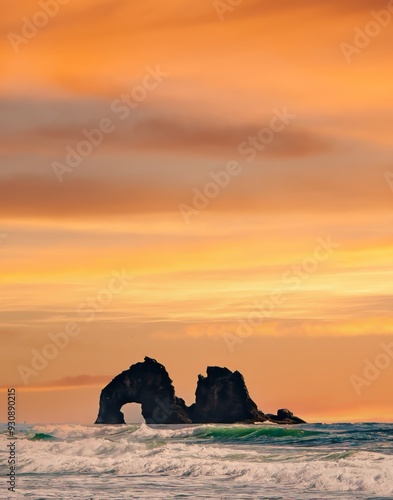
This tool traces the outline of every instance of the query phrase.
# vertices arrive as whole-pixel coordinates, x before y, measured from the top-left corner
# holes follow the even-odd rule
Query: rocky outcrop
[[[232,372],[228,368],[214,367],[207,367],[207,378],[199,374],[196,392],[196,402],[189,409],[189,413],[194,423],[234,423],[239,422],[250,423],[266,420],[264,414],[258,410],[257,406],[250,397],[242,375],[238,371]]]
[[[168,424],[191,423],[184,400],[176,397],[172,382],[164,366],[149,357],[145,357],[143,362],[136,363],[116,377],[101,391],[99,413],[95,423],[110,424],[125,424],[124,416],[121,410],[122,406],[128,403],[141,403],[142,414],[147,423],[159,423]]]
[[[295,416],[288,410],[279,410],[277,415],[264,414],[250,397],[243,376],[237,371],[233,372],[226,368],[218,367],[207,367],[207,377],[199,375],[198,380],[195,403],[188,408],[183,399],[176,397],[174,387],[165,367],[152,358],[145,357],[143,362],[136,363],[113,379],[101,392],[99,411],[95,424],[125,424],[124,416],[121,410],[122,406],[128,403],[141,403],[143,417],[149,424],[215,423],[249,423],[269,421],[280,424],[291,424],[304,423],[304,421]]]
[[[291,412],[287,409],[282,409],[278,410],[277,415],[267,414],[266,416],[267,420],[268,420],[274,423],[281,424],[301,424],[306,423],[306,422],[298,417],[294,416],[292,412]]]

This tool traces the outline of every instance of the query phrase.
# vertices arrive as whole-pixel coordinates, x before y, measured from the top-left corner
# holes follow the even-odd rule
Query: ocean
[[[220,499],[300,500],[347,499],[393,500],[393,424],[364,423],[360,424],[318,424],[282,427],[272,424],[250,425],[203,425],[153,426],[142,424],[120,426],[78,425],[24,425],[17,428],[17,494],[8,494],[3,471],[0,498],[59,499]],[[0,428],[0,462],[2,471],[7,470],[7,438],[4,424]]]

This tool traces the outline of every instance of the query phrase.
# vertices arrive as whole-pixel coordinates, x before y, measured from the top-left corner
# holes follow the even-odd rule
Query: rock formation
[[[252,423],[256,421],[262,421],[266,420],[262,412],[258,410],[257,406],[250,397],[242,375],[238,371],[232,372],[228,368],[214,367],[207,367],[207,378],[199,374],[196,392],[196,402],[190,406],[189,413],[193,423],[233,423],[237,422]]]
[[[145,357],[143,362],[136,363],[116,377],[101,391],[99,413],[95,423],[112,424],[125,424],[124,415],[120,410],[125,403],[140,403],[142,408],[142,414],[147,423],[164,423],[168,424],[191,423],[186,410],[186,406],[183,400],[176,397],[172,382],[164,366],[149,357]]]
[[[269,421],[280,424],[291,424],[304,423],[304,421],[295,416],[288,410],[278,410],[277,415],[265,414],[259,410],[254,402],[250,397],[243,377],[238,371],[232,372],[228,368],[214,367],[207,367],[207,378],[199,374],[195,402],[188,408],[183,399],[176,397],[174,387],[165,367],[152,358],[145,357],[143,362],[136,363],[113,379],[101,392],[99,411],[95,424],[125,424],[124,416],[121,410],[122,406],[128,403],[140,403],[142,408],[142,414],[148,424],[216,423],[249,423]]]
[[[306,422],[298,417],[294,416],[292,412],[291,412],[287,409],[282,409],[278,410],[277,415],[275,415],[269,414],[265,415],[267,419],[268,420],[274,423],[281,424],[299,424],[306,423]]]

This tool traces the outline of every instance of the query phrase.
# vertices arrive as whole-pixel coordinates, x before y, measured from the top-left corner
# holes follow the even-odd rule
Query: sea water
[[[118,426],[90,425],[24,425],[17,428],[17,494],[8,493],[5,478],[7,467],[7,439],[5,425],[0,426],[0,463],[2,474],[0,489],[0,498],[61,499],[131,499],[135,498],[164,499],[259,499],[264,500],[393,499],[393,424],[365,424],[354,424],[279,426],[272,424],[250,425],[199,425],[155,426],[142,424]]]

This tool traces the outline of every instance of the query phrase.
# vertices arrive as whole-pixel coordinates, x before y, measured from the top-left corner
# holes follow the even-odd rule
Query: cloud
[[[367,11],[380,8],[380,9],[387,8],[388,0],[374,0],[371,6],[369,0],[321,0],[317,2],[313,0],[302,0],[295,2],[291,0],[280,0],[280,2],[272,2],[268,0],[247,0],[242,2],[237,9],[238,15],[242,15],[241,12],[243,9],[243,15],[264,15],[270,12],[279,12],[300,10],[305,9],[322,10],[330,14]]]
[[[60,15],[53,20],[49,29],[53,26],[59,31],[62,27],[68,28],[73,25],[77,33],[82,27],[86,30],[86,24],[94,22],[95,27],[105,23],[110,33],[114,33],[114,25],[124,30],[130,25],[138,31],[164,29],[173,29],[191,25],[202,25],[208,23],[219,23],[214,7],[214,3],[209,0],[196,3],[192,1],[167,0],[164,5],[152,0],[146,0],[142,8],[139,4],[122,0],[87,0],[81,5],[69,5],[62,9]],[[239,5],[227,10],[226,20],[239,20],[244,17],[255,16],[262,17],[270,13],[308,9],[321,10],[332,14],[337,13],[356,12],[387,7],[387,0],[374,0],[370,7],[370,0],[321,0],[317,3],[312,0],[302,0],[295,2],[291,0],[280,0],[280,2],[272,2],[268,0],[243,0]],[[28,0],[21,0],[18,4],[10,6],[1,24],[4,30],[17,29],[20,23],[20,17],[24,15],[28,16],[36,11]]]
[[[106,385],[113,377],[109,376],[100,376],[81,375],[77,376],[67,376],[62,378],[37,385],[31,385],[24,387],[18,387],[18,391],[25,392],[48,391],[59,389],[72,389],[84,387],[93,387]],[[4,387],[0,387],[0,392],[4,392],[7,389]]]
[[[237,147],[250,136],[255,136],[261,128],[268,127],[269,121],[260,123],[232,126],[207,123],[203,124],[187,121],[168,119],[158,117],[139,121],[129,133],[129,146],[138,148],[149,149],[153,147],[160,150],[184,151],[194,154],[206,154],[214,152],[220,152],[232,156],[237,155]],[[275,137],[274,143],[266,150],[266,156],[273,157],[294,157],[323,153],[332,149],[329,141],[309,131],[293,130],[285,130]]]
[[[111,380],[111,376],[101,376],[78,375],[80,376],[74,376],[64,377],[60,379],[44,384],[48,387],[70,387],[93,386],[100,385],[106,383]]]
[[[305,318],[299,319],[295,318],[261,319],[253,310],[253,320],[260,323],[251,327],[247,321],[248,314],[240,315],[238,323],[224,322],[197,323],[185,327],[185,335],[192,338],[228,338],[233,340],[234,336],[241,340],[250,337],[332,337],[383,335],[389,336],[393,335],[393,326],[387,322],[387,316],[376,316],[364,315],[360,317],[343,318],[334,320]],[[172,339],[181,338],[181,333],[157,331],[152,337]]]
[[[0,152],[11,155],[16,151],[28,153],[35,152],[44,156],[57,155],[68,145],[74,147],[85,138],[81,131],[96,129],[101,118],[107,117],[114,122],[114,131],[105,136],[99,151],[134,152],[163,152],[186,153],[196,157],[218,155],[231,158],[236,154],[237,147],[250,136],[256,136],[259,130],[268,127],[273,113],[262,115],[259,121],[244,123],[239,121],[229,124],[210,117],[196,118],[191,110],[174,114],[165,109],[148,109],[143,111],[133,111],[132,115],[123,123],[115,113],[110,111],[110,102],[84,100],[43,102],[16,100],[8,102],[0,99],[0,106],[3,112],[0,121],[0,135],[3,139]],[[277,158],[306,156],[331,152],[335,148],[332,139],[292,123],[288,128],[276,135],[274,140],[265,151],[264,156]]]
[[[197,180],[190,181],[186,169],[176,177],[168,166],[158,164],[151,172],[149,177],[141,178],[138,166],[130,167],[128,178],[120,179],[87,178],[72,174],[65,174],[63,183],[59,183],[48,164],[49,176],[22,175],[0,178],[0,208],[3,219],[44,218],[50,220],[80,218],[107,218],[111,216],[154,213],[176,213],[180,203],[192,205],[196,189],[202,191],[211,178],[208,173],[201,172]],[[291,159],[284,161],[270,161],[262,155],[251,165],[237,156],[229,156],[227,161],[238,159],[244,167],[241,175],[233,178],[230,183],[208,206],[207,211],[230,212],[278,213],[309,210],[334,213],[346,210],[359,212],[370,211],[385,212],[390,211],[392,196],[383,176],[385,166],[349,165],[343,166],[339,161],[333,166],[328,162],[308,163]],[[217,171],[226,167],[224,163],[211,170]],[[293,146],[302,150],[305,145]]]
[[[174,210],[174,191],[170,186],[166,186],[165,195],[159,185],[129,183],[124,184],[92,179],[68,178],[64,185],[59,183],[56,178],[44,178],[31,175],[19,177],[0,179],[0,191],[2,195],[0,201],[0,207],[4,218],[33,217],[33,218],[42,217],[50,219],[63,218],[72,218],[76,216],[98,217],[142,212],[169,211]]]

